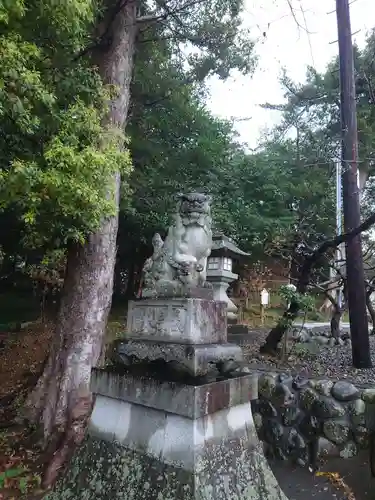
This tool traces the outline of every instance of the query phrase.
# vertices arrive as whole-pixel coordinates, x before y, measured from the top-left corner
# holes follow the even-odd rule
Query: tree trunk
[[[48,486],[54,482],[61,467],[66,463],[74,449],[83,439],[87,421],[90,415],[93,401],[89,386],[91,370],[96,364],[99,358],[112,298],[114,268],[116,256],[116,243],[120,186],[120,174],[118,173],[109,182],[115,182],[115,200],[117,211],[115,216],[104,219],[97,233],[90,235],[84,246],[74,245],[69,249],[66,275],[54,339],[48,361],[43,374],[26,405],[27,415],[35,424],[42,424],[45,443],[50,443],[49,450],[53,455],[45,473],[44,486]],[[106,0],[107,14],[97,28],[101,42],[93,57],[105,84],[114,86],[119,90],[109,105],[109,112],[104,126],[115,127],[123,131],[125,127],[129,104],[129,91],[132,75],[136,30],[136,1],[130,0],[122,6],[115,0]]]
[[[341,311],[338,309],[334,308],[334,309],[330,323],[331,333],[332,336],[335,340],[337,344],[340,337],[340,329]]]
[[[330,323],[331,333],[332,336],[335,340],[337,345],[340,335],[340,323],[341,319],[344,309],[339,303],[335,296],[330,293],[327,289],[325,293],[326,293],[326,298],[330,303],[332,307],[332,315]],[[331,290],[332,292],[336,292],[336,290]]]
[[[272,356],[276,356],[278,352],[278,345],[289,327],[290,323],[296,319],[299,311],[299,304],[294,301],[292,301],[280,320],[276,325],[269,333],[264,343],[260,348],[260,353],[268,354]],[[306,293],[310,278],[311,273],[313,266],[320,256],[319,253],[308,258],[306,258],[301,270],[299,279],[296,284],[297,292],[302,294]]]
[[[289,275],[289,280],[294,280],[299,277],[300,271],[300,265],[301,265],[300,261],[296,252],[296,248],[297,248],[299,242],[298,241],[294,243],[296,244],[292,250],[290,258]]]
[[[125,296],[127,300],[133,300],[141,295],[142,282],[143,278],[143,267],[148,256],[142,247],[137,249],[137,255],[129,267],[129,277]]]
[[[337,344],[340,337],[340,323],[343,312],[343,310],[339,305],[337,301],[333,299],[331,302],[333,307],[332,315],[330,323],[331,333],[332,336],[336,341]]]
[[[135,298],[136,292],[136,281],[137,265],[135,261],[133,260],[128,267],[128,277],[125,295],[126,300],[132,300]]]
[[[134,298],[138,298],[141,297],[141,290],[143,283],[142,284],[143,276],[143,270],[144,260],[141,265],[140,263],[137,264],[134,276],[134,287],[133,291],[134,295]]]

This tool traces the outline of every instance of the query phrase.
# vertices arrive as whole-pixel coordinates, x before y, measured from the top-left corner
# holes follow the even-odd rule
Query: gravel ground
[[[287,372],[298,373],[305,376],[328,377],[334,379],[341,379],[345,378],[358,384],[362,384],[366,385],[375,383],[375,336],[370,336],[370,347],[372,360],[374,367],[369,369],[355,369],[352,365],[352,354],[351,349],[347,346],[336,346],[332,347],[319,345],[313,342],[306,344],[296,343],[292,341],[288,342],[287,355],[284,361],[259,354],[259,347],[264,342],[269,330],[261,329],[258,329],[249,331],[248,340],[239,342],[243,348],[245,356],[248,366],[260,369],[270,369],[270,368]],[[233,335],[228,341],[235,341]]]

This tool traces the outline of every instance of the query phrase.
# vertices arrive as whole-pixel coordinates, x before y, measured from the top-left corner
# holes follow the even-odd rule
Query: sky
[[[283,103],[283,89],[279,83],[279,79],[282,68],[286,68],[288,74],[294,81],[303,82],[305,78],[307,67],[312,66],[322,72],[328,63],[338,53],[335,0],[290,0],[297,20],[293,17],[287,0],[245,0],[244,25],[251,28],[256,44],[255,49],[259,59],[255,73],[251,76],[237,75],[223,83],[215,78],[210,81],[210,98],[208,104],[214,115],[228,119],[234,118],[235,127],[240,135],[240,140],[251,149],[256,147],[264,130],[276,124],[280,117],[278,112],[265,110],[260,107],[261,103],[269,102],[273,104]],[[353,41],[363,47],[367,32],[375,26],[375,0],[352,0],[350,7]]]

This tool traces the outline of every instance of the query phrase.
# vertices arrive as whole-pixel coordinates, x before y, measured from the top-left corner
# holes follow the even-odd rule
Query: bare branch
[[[326,290],[325,295],[329,300],[335,309],[338,309],[338,303],[331,294],[327,291]]]
[[[316,248],[310,255],[306,257],[303,265],[301,268],[299,279],[297,283],[297,292],[304,294],[307,292],[313,268],[319,262],[319,258],[325,254],[330,249],[335,248],[342,243],[349,241],[375,224],[375,212],[362,223],[351,231],[340,235],[332,239],[325,241]],[[288,309],[283,315],[278,323],[269,333],[264,343],[260,348],[260,353],[267,353],[273,355],[277,354],[277,346],[283,337],[288,326],[297,316],[299,309],[299,305],[298,301],[292,300]],[[345,281],[344,284],[344,295],[346,298],[345,291]]]

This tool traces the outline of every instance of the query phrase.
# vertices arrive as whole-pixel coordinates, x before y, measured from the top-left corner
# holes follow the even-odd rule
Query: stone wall
[[[297,342],[302,343],[315,343],[318,345],[324,345],[332,347],[336,345],[346,346],[351,349],[351,344],[350,331],[348,327],[342,328],[337,339],[333,338],[331,334],[331,330],[330,326],[321,326],[305,327],[296,326],[292,331],[292,339]]]
[[[366,427],[365,416],[366,402],[375,402],[375,388],[361,388],[345,380],[337,381],[318,379],[304,379],[299,376],[295,377],[281,373],[261,373],[258,379],[258,399],[252,402],[253,418],[260,438],[264,443],[266,455],[285,460],[289,459],[303,466],[314,464],[318,455],[335,455],[345,458],[355,455],[360,449],[368,446],[369,431]]]

